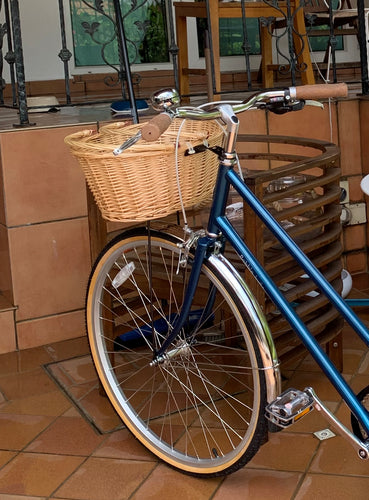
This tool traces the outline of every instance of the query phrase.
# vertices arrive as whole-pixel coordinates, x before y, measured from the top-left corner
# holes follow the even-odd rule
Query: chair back
[[[314,13],[329,13],[329,0],[305,0],[303,3],[305,13],[313,14]],[[332,7],[334,11],[345,9],[351,9],[351,0],[332,0]]]
[[[304,9],[305,13],[317,13],[328,12],[329,8],[328,9],[328,4],[323,0],[305,0],[304,3]]]

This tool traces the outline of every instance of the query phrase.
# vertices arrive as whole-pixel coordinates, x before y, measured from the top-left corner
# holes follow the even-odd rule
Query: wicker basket
[[[66,137],[65,142],[70,146],[72,154],[77,158],[103,217],[108,220],[124,222],[143,221],[167,216],[181,208],[177,177],[179,182],[182,199],[185,208],[203,204],[210,200],[215,182],[218,163],[217,156],[209,150],[184,157],[184,152],[191,146],[196,146],[207,140],[210,146],[222,145],[224,132],[219,123],[215,121],[186,121],[180,131],[177,168],[175,159],[176,141],[181,120],[174,120],[166,132],[156,142],[147,142],[141,139],[134,145],[117,156],[113,156],[113,150],[141,129],[142,125],[128,125],[124,123],[112,123],[101,128],[99,133],[87,130],[78,132]]]

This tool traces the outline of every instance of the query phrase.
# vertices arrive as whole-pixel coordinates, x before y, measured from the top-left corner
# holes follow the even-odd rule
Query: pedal
[[[314,399],[309,393],[290,388],[285,391],[273,401],[273,402],[266,406],[265,415],[268,420],[274,424],[282,428],[288,427],[294,423],[314,409]]]

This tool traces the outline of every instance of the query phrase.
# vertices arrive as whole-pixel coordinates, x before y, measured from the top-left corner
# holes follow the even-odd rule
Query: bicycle
[[[147,448],[170,465],[186,473],[206,477],[232,473],[247,463],[265,441],[267,433],[288,427],[315,408],[323,414],[338,432],[350,442],[362,460],[369,457],[369,418],[367,397],[369,386],[356,396],[320,346],[235,230],[225,214],[228,193],[231,185],[278,240],[290,253],[367,345],[369,341],[368,331],[349,306],[324,278],[245,184],[237,169],[236,142],[239,122],[236,114],[252,109],[268,109],[278,114],[298,110],[310,99],[345,96],[348,88],[343,84],[294,87],[284,90],[267,91],[253,96],[245,102],[229,103],[218,102],[195,108],[170,106],[178,99],[168,91],[157,95],[157,104],[163,101],[165,111],[142,128],[133,142],[144,136],[155,140],[173,119],[222,120],[227,128],[225,146],[213,148],[219,159],[219,167],[206,230],[191,231],[187,227],[187,238],[183,238],[147,227],[129,230],[116,237],[103,249],[91,272],[86,299],[86,319],[91,352],[99,378],[113,406],[124,423]],[[312,388],[290,389],[281,394],[281,377],[277,352],[263,312],[241,276],[223,254],[226,244],[234,249],[296,333],[348,406],[352,415],[352,432],[343,426],[319,399]],[[115,153],[129,146],[125,143]]]

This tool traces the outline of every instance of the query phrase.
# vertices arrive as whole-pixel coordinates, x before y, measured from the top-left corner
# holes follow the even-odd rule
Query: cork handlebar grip
[[[340,97],[346,97],[348,93],[348,89],[346,83],[339,83],[335,84],[327,84],[305,85],[295,87],[296,97],[298,99],[324,99]],[[291,96],[294,95],[291,88]]]
[[[144,124],[141,130],[141,136],[145,141],[152,142],[158,139],[167,129],[171,123],[171,116],[167,113],[162,113],[155,116],[151,120]]]

